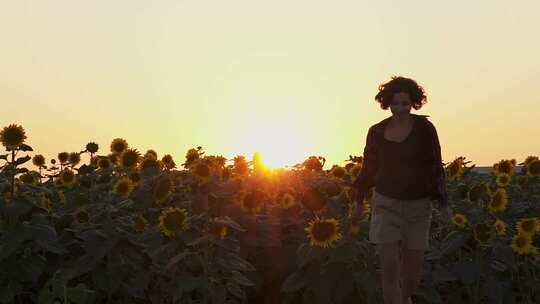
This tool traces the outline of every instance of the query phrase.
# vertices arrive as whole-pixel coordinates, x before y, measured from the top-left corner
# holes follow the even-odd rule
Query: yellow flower
[[[52,204],[50,200],[46,195],[45,193],[40,193],[40,203],[43,208],[47,210],[51,210],[52,206]]]
[[[176,167],[176,165],[174,161],[172,156],[169,154],[167,154],[163,156],[161,160],[163,164],[164,164],[167,169],[171,169]]]
[[[123,152],[129,148],[127,141],[121,138],[115,138],[111,143],[110,148],[111,152],[115,154],[119,154]]]
[[[72,170],[68,169],[64,169],[60,174],[59,178],[62,185],[69,187],[73,186],[75,184],[76,180],[76,176],[74,172]]]
[[[30,171],[24,173],[19,176],[20,181],[21,181],[26,184],[32,184],[34,185],[38,183],[39,181],[39,173],[34,171]]]
[[[240,208],[245,212],[250,214],[254,214],[260,212],[264,206],[264,192],[258,189],[247,192],[243,192],[240,196]]]
[[[345,176],[346,172],[345,168],[342,167],[338,165],[334,165],[331,170],[332,175],[337,178],[343,178],[341,177]]]
[[[202,182],[206,182],[210,180],[211,176],[211,169],[206,163],[200,162],[194,166],[192,167],[192,171],[196,178]]]
[[[307,188],[303,194],[302,199],[302,203],[305,208],[311,211],[316,212],[320,211],[325,208],[327,204],[327,200],[325,196],[322,192],[315,188]]]
[[[488,225],[483,223],[479,223],[474,226],[474,230],[473,231],[475,239],[479,242],[483,243],[488,242],[492,235],[491,227]]]
[[[69,158],[69,153],[67,152],[59,152],[57,156],[59,161],[60,161],[61,164],[64,164],[68,162]]]
[[[135,149],[128,149],[126,150],[120,154],[120,165],[125,168],[132,168],[136,167],[139,162],[141,157],[139,152]]]
[[[221,220],[217,218],[212,218],[214,219],[211,219],[208,225],[207,232],[211,234],[215,235],[223,239],[228,233],[228,226],[224,224]]]
[[[188,150],[185,157],[186,157],[186,163],[190,163],[195,160],[199,158],[199,150],[201,149],[193,149],[193,148]]]
[[[453,215],[452,220],[453,224],[461,228],[464,228],[466,223],[467,223],[467,219],[464,214],[457,213]]]
[[[138,214],[133,219],[134,228],[135,228],[137,232],[143,232],[146,228],[148,226],[148,222],[147,221],[142,215]]]
[[[540,220],[536,217],[532,217],[534,218],[524,218],[519,220],[516,225],[518,232],[518,233],[526,235],[532,236],[540,231]]]
[[[32,159],[33,164],[38,167],[41,167],[45,165],[45,159],[43,155],[39,154],[37,155],[35,155]]]
[[[150,149],[145,152],[144,158],[148,158],[150,159],[157,160],[158,156],[156,151],[152,149]]]
[[[158,160],[155,158],[150,154],[150,156],[145,156],[139,165],[139,169],[142,171],[149,169],[161,170],[162,166],[162,164],[160,160]]]
[[[532,245],[532,240],[531,236],[522,234],[516,234],[512,239],[511,244],[511,248],[517,253],[521,255],[529,253],[534,253],[536,252],[536,248]]]
[[[159,226],[161,230],[166,236],[173,237],[175,232],[182,230],[186,230],[189,226],[186,221],[187,217],[187,211],[184,209],[169,207],[160,214],[159,221]]]
[[[525,168],[526,172],[527,172],[527,176],[531,177],[535,177],[540,176],[540,160],[537,159],[537,160],[530,161]]]
[[[351,223],[349,229],[351,235],[358,235],[359,231],[360,231],[360,227],[359,223]]]
[[[458,157],[451,163],[446,167],[448,179],[448,181],[452,181],[458,178],[462,174],[463,170],[463,165],[464,157]]]
[[[288,209],[295,205],[295,201],[294,196],[289,193],[284,193],[281,198],[280,201],[280,205],[282,209]]]
[[[130,178],[123,176],[125,177],[121,177],[114,185],[113,188],[113,192],[119,195],[120,197],[127,198],[130,194],[134,188],[134,184]]]
[[[71,165],[76,166],[81,160],[81,158],[79,152],[71,152],[73,153],[69,153],[68,159],[69,159],[70,164],[73,164]]]
[[[525,167],[531,162],[537,160],[538,160],[540,159],[536,156],[527,156],[523,163],[520,163]]]
[[[107,157],[99,157],[98,161],[97,162],[98,167],[103,170],[109,168],[111,166],[111,162],[109,158]]]
[[[60,203],[64,204],[65,202],[65,193],[64,195],[63,191],[57,191],[57,194],[59,198]]]
[[[9,126],[3,128],[0,132],[0,141],[2,144],[8,151],[16,149],[22,144],[23,144],[26,138],[25,131],[23,127],[19,125],[14,124],[10,124]]]
[[[491,200],[488,204],[488,209],[492,212],[501,212],[505,210],[508,202],[508,199],[506,191],[504,188],[498,188],[495,193],[491,196]]]
[[[331,245],[334,241],[341,239],[341,235],[338,222],[335,218],[323,219],[317,218],[312,221],[309,224],[305,229],[310,242],[310,246],[318,246],[327,247]]]
[[[504,173],[509,175],[511,176],[514,174],[515,170],[515,166],[516,162],[515,159],[509,160],[504,159],[493,165],[493,171],[496,176],[497,176]]]
[[[499,219],[497,219],[494,224],[497,235],[504,235],[507,227],[505,222]]]
[[[505,173],[502,173],[498,175],[497,174],[496,181],[497,186],[501,187],[505,187],[509,185],[511,181],[511,177],[509,174]]]
[[[356,178],[360,172],[363,166],[362,163],[357,163],[359,164],[355,164],[350,170],[350,173],[353,178]]]
[[[153,190],[153,194],[158,203],[161,204],[165,202],[172,194],[174,189],[172,181],[168,177],[164,177],[160,179],[159,179],[155,186]]]

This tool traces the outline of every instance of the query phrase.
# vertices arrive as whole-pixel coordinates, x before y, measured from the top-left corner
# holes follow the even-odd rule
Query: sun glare
[[[297,128],[293,125],[286,125],[278,123],[273,125],[252,125],[248,128],[236,133],[238,136],[235,141],[238,154],[245,155],[247,159],[251,160],[254,154],[258,152],[261,161],[266,168],[277,168],[289,166],[302,162],[308,155],[310,147],[305,135]]]

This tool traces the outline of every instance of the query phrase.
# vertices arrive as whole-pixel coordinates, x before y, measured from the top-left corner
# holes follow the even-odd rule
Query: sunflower
[[[511,248],[517,253],[521,255],[529,253],[533,253],[536,252],[536,248],[532,245],[532,239],[530,235],[520,234],[519,233],[513,236],[511,243]]]
[[[205,182],[209,180],[211,176],[211,170],[208,164],[200,162],[196,164],[196,165],[192,167],[192,171],[196,178],[200,180],[201,181]]]
[[[499,235],[504,235],[507,227],[505,222],[499,219],[496,219],[494,226],[495,226],[496,234]]]
[[[119,159],[119,155],[121,154],[111,153],[107,155],[108,158],[112,164],[118,164]]]
[[[462,157],[458,157],[453,161],[446,167],[448,179],[450,181],[452,181],[458,178],[462,174],[463,170],[463,162],[464,158]]]
[[[356,222],[351,222],[349,227],[349,231],[351,235],[358,235],[360,230],[360,224]]]
[[[238,156],[234,157],[234,165],[233,170],[235,174],[240,176],[244,176],[248,175],[249,171],[248,165],[246,159],[245,161],[245,157],[240,155],[241,156]]]
[[[144,157],[139,165],[139,169],[142,171],[150,169],[159,170],[161,170],[162,166],[162,165],[161,161],[157,160],[157,159],[150,155],[150,157],[146,156]]]
[[[507,160],[508,159],[504,159],[493,165],[493,173],[497,176],[504,173],[510,175],[510,176],[514,174],[516,161],[515,159]]]
[[[345,168],[342,167],[338,165],[334,165],[331,170],[332,175],[337,178],[341,178],[345,176],[346,172]]]
[[[42,192],[40,196],[40,204],[42,208],[47,210],[51,210],[52,204],[51,205],[51,200],[48,198],[46,194]]]
[[[323,167],[323,163],[320,161],[325,159],[324,158],[319,156],[320,157],[313,156],[309,156],[308,159],[303,162],[303,165],[306,170],[315,171],[321,171]]]
[[[119,162],[120,160],[120,165],[125,168],[131,168],[136,167],[139,162],[141,157],[139,151],[138,153],[137,149],[131,149],[131,148],[122,152],[120,155]]]
[[[464,228],[466,223],[467,223],[467,219],[464,214],[457,213],[453,215],[452,220],[453,224],[461,228]]]
[[[78,152],[71,152],[68,157],[69,163],[74,166],[76,166],[81,160],[80,153]]]
[[[505,187],[509,185],[511,181],[511,177],[509,174],[505,173],[502,173],[496,176],[496,182],[497,186],[501,187]]]
[[[68,169],[64,169],[60,174],[59,177],[61,184],[65,186],[70,187],[74,185],[76,181],[76,176],[74,172],[72,170]]]
[[[45,159],[43,155],[39,154],[37,155],[36,155],[32,158],[32,162],[35,166],[39,167],[43,167],[45,164]]]
[[[38,183],[39,181],[39,173],[38,173],[34,171],[30,171],[24,173],[19,176],[20,181],[21,181],[25,184],[30,184],[34,185]]]
[[[139,214],[133,217],[133,223],[134,227],[137,232],[143,232],[146,228],[148,225],[148,221],[140,214]]]
[[[86,147],[86,151],[87,151],[91,153],[95,153],[97,152],[99,148],[98,144],[97,144],[93,142],[88,142],[90,143],[87,143]]]
[[[520,186],[523,187],[527,186],[527,185],[529,182],[529,176],[527,175],[521,175],[519,176],[517,181]]]
[[[170,178],[166,177],[159,179],[155,186],[153,190],[153,195],[155,199],[156,199],[159,204],[163,203],[171,196],[174,189],[173,187],[173,183],[171,182]]]
[[[363,166],[362,164],[356,164],[350,169],[350,173],[353,178],[356,178],[360,172]]]
[[[535,177],[540,176],[540,160],[537,159],[530,162],[526,165],[525,169],[527,173],[527,176],[531,177]]]
[[[295,199],[293,195],[289,193],[284,193],[281,197],[280,201],[280,205],[282,209],[286,210],[290,208],[296,204]]]
[[[150,159],[157,160],[158,156],[156,151],[152,149],[150,149],[146,151],[144,155],[144,158],[148,158]]]
[[[474,226],[474,236],[476,240],[482,243],[486,243],[487,242],[491,239],[492,235],[492,230],[490,226],[484,223],[479,223]]]
[[[240,208],[245,212],[250,214],[254,214],[260,212],[264,205],[264,192],[258,189],[257,189],[241,194],[239,204],[240,202]]]
[[[341,239],[341,235],[338,222],[336,219],[332,218],[326,219],[322,219],[317,217],[312,221],[309,224],[305,229],[305,230],[310,241],[310,246],[318,246],[327,247],[331,245],[334,241]]]
[[[534,218],[525,218],[521,219],[516,223],[516,227],[518,231],[518,233],[526,235],[532,236],[540,231],[540,220],[536,217],[532,217]]]
[[[492,194],[490,202],[488,204],[488,209],[492,212],[501,212],[505,210],[508,202],[508,199],[506,191],[504,188],[498,188],[494,194]]]
[[[321,187],[326,194],[331,197],[331,196],[335,196],[340,194],[342,191],[342,189],[338,181],[332,180],[326,180],[322,185],[322,187]]]
[[[57,195],[59,199],[59,202],[62,204],[64,204],[66,200],[65,197],[65,195],[63,191],[57,191]]]
[[[113,192],[117,194],[121,197],[123,198],[127,198],[133,190],[134,189],[134,185],[131,179],[127,177],[123,176],[125,177],[121,177],[114,185],[113,188]]]
[[[169,207],[160,214],[159,221],[159,228],[166,236],[173,237],[176,232],[182,230],[186,230],[189,226],[186,221],[187,217],[187,210],[174,207]]]
[[[76,213],[76,220],[80,223],[87,223],[89,220],[89,216],[88,212],[82,210]]]
[[[109,158],[107,157],[99,157],[97,162],[97,166],[101,169],[103,170],[107,169],[111,166],[111,162]]]
[[[223,239],[228,233],[228,226],[223,223],[222,221],[217,218],[212,218],[214,219],[211,219],[208,225],[207,232],[211,234],[215,235]]]
[[[123,152],[129,148],[127,141],[121,138],[114,138],[110,145],[110,151],[114,154],[119,154]]]
[[[320,211],[324,208],[325,208],[327,204],[327,200],[325,196],[322,192],[315,188],[308,188],[303,194],[302,199],[301,201],[304,207],[311,211],[315,212]]]
[[[59,161],[60,161],[61,164],[64,164],[68,162],[69,158],[69,153],[67,152],[59,152],[57,156]]]
[[[192,148],[188,150],[185,157],[186,157],[186,163],[190,163],[199,158],[199,150],[201,149],[194,149]]]
[[[469,190],[467,192],[467,199],[471,202],[477,202],[487,191],[486,185],[484,184],[479,184],[474,186]]]
[[[171,169],[176,167],[176,165],[174,161],[172,156],[169,154],[167,154],[162,157],[161,161],[167,169]]]
[[[27,137],[24,129],[21,125],[11,124],[8,126],[3,128],[0,132],[0,140],[2,144],[8,151],[16,149],[24,142]]]

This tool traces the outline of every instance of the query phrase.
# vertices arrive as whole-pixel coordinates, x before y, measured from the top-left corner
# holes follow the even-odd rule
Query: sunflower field
[[[324,170],[324,157],[314,155],[289,169],[266,169],[256,153],[250,161],[239,155],[230,160],[220,156],[206,155],[202,147],[190,148],[178,165],[169,153],[160,157],[154,149],[141,153],[122,138],[115,138],[104,153],[96,143],[89,142],[82,152],[59,152],[56,158],[48,161],[27,143],[24,127],[12,124],[1,129],[0,140],[5,152],[0,154],[0,303],[337,303],[382,303],[379,265],[374,246],[368,242],[369,212],[361,220],[354,216],[356,210],[351,198],[351,183],[362,168],[362,157],[352,156],[341,165]],[[417,303],[540,303],[540,181],[540,158],[531,155],[519,163],[514,159],[504,159],[493,165],[488,174],[482,174],[462,156],[446,164],[450,204],[454,214],[451,225],[442,225],[437,209],[433,208],[430,247],[425,256],[422,281],[417,294]],[[365,202],[369,209],[371,194]]]

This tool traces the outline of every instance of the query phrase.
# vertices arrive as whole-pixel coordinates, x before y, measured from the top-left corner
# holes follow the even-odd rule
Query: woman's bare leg
[[[408,304],[412,303],[411,296],[416,293],[421,277],[422,266],[424,257],[424,251],[420,250],[415,250],[404,248],[402,246],[402,266],[401,264],[402,274],[401,278],[402,280],[402,298],[403,304]]]
[[[401,264],[399,254],[400,241],[396,241],[394,242],[381,244],[377,244],[377,249],[381,265],[382,275],[383,298],[385,304],[402,304],[401,297],[402,299],[402,291],[400,281],[401,276],[400,273]]]

